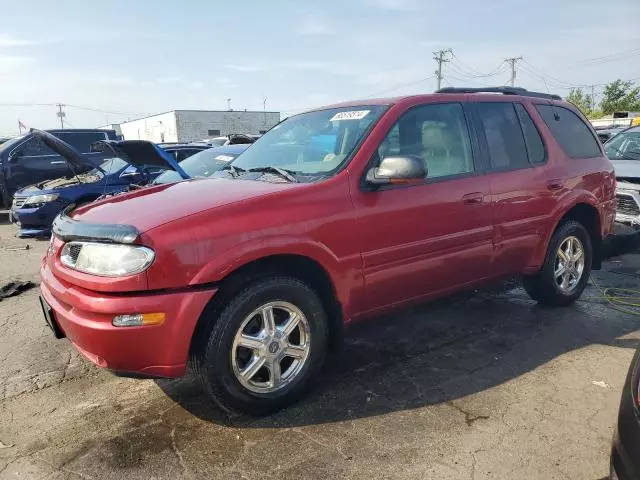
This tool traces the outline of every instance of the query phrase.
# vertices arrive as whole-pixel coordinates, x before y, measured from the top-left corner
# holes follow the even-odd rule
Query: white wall
[[[233,111],[183,111],[176,111],[177,123],[178,141],[185,142],[202,140],[216,135],[209,135],[209,130],[219,130],[221,136],[235,133],[242,134],[258,134],[262,131],[268,130],[280,121],[280,112],[255,112]]]
[[[126,140],[149,140],[155,142],[175,142],[179,141],[176,124],[176,112],[170,112],[120,124],[122,134]]]

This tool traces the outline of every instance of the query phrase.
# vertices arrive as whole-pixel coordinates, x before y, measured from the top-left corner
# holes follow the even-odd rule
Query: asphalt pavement
[[[565,309],[544,309],[531,302],[516,281],[489,287],[357,324],[348,330],[344,351],[332,355],[315,385],[300,404],[263,419],[224,416],[215,408],[192,378],[169,381],[121,379],[90,365],[64,340],[55,340],[41,318],[36,289],[0,301],[0,479],[324,479],[562,479],[599,480],[607,475],[610,444],[622,385],[635,348],[640,347],[640,317],[610,309],[592,284],[581,302]],[[47,242],[14,238],[15,226],[0,224],[0,286],[11,280],[36,280],[39,261]],[[632,252],[606,261],[603,271],[593,275],[599,285],[640,289],[640,255]]]

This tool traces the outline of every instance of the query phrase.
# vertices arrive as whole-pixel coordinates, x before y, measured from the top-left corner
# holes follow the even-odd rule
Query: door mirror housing
[[[390,156],[383,158],[378,167],[371,168],[366,175],[366,182],[371,185],[377,186],[392,185],[405,185],[418,184],[423,182],[427,175],[427,170],[422,159],[414,155],[405,155],[403,156]]]

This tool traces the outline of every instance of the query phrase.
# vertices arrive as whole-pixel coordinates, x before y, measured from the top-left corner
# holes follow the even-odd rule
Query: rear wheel
[[[590,236],[582,224],[574,221],[568,221],[560,226],[551,238],[543,267],[536,275],[523,277],[523,286],[530,296],[541,304],[551,306],[564,306],[572,303],[579,298],[585,288],[589,278],[592,262],[592,246]]]
[[[288,277],[272,277],[258,280],[231,299],[215,322],[207,343],[196,359],[196,367],[205,390],[226,411],[254,414],[266,414],[277,410],[297,400],[303,393],[306,385],[322,365],[327,347],[328,334],[326,316],[321,302],[317,295],[309,286],[297,279]]]

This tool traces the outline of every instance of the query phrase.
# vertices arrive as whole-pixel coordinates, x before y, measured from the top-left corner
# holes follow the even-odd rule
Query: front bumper
[[[640,350],[635,356],[624,387],[620,406],[617,430],[613,444],[611,459],[611,474],[609,478],[623,480],[634,480],[640,478],[640,413],[637,405],[638,385],[638,379],[640,375]]]
[[[54,311],[56,321],[65,335],[85,357],[98,366],[131,376],[178,377],[185,374],[191,340],[196,324],[206,305],[215,293],[217,289],[180,291],[163,293],[136,292],[120,294],[107,294],[86,290],[63,281],[54,276],[48,265],[44,263],[41,270],[41,294]],[[151,313],[162,312],[167,315],[163,324],[154,326],[126,327],[114,327],[111,322],[115,315],[122,314]]]
[[[640,192],[635,185],[620,182],[616,190],[616,195],[617,203],[615,219],[618,222],[628,224],[634,226],[640,226]]]
[[[66,202],[55,201],[34,207],[29,207],[24,205],[16,206],[15,201],[10,211],[10,218],[12,222],[18,224],[21,230],[20,234],[27,236],[45,235],[50,233],[52,224],[55,217],[67,206]]]

